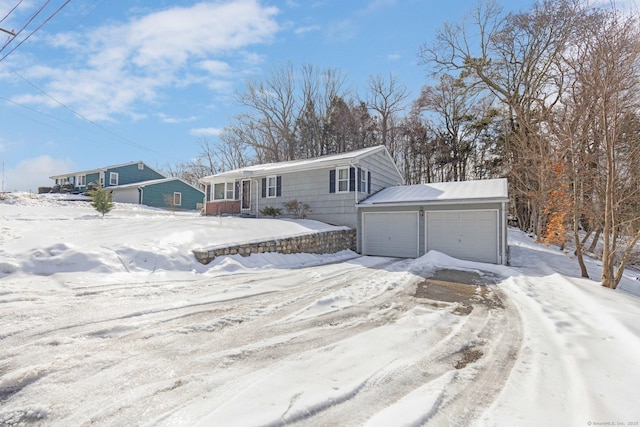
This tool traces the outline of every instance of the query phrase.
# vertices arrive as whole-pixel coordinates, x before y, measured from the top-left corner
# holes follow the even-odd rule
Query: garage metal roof
[[[359,203],[359,206],[384,205],[393,204],[397,205],[431,203],[467,203],[495,201],[508,201],[508,187],[506,178],[436,183],[409,185],[389,187],[382,190]]]

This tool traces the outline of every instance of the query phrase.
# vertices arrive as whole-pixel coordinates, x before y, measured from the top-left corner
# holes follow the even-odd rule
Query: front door
[[[242,183],[241,207],[242,210],[250,210],[251,206],[251,180],[243,180]]]

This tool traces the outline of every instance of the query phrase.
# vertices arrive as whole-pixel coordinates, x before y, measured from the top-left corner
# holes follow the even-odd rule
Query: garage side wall
[[[363,213],[368,212],[388,213],[399,212],[417,212],[419,216],[418,243],[418,252],[420,257],[426,253],[426,230],[425,217],[427,212],[448,211],[454,211],[459,210],[463,211],[474,210],[496,210],[498,223],[498,250],[500,255],[506,254],[506,231],[505,216],[502,203],[496,202],[494,203],[472,203],[438,204],[406,205],[384,206],[360,206],[359,211],[357,228],[358,232],[357,238],[358,250],[362,254],[363,246]],[[499,258],[498,262],[506,263],[506,259]]]
[[[181,193],[181,205],[175,207],[176,209],[189,210],[196,210],[201,208],[204,198],[204,193],[192,187],[177,179],[152,185],[148,185],[143,188],[143,199],[142,203],[148,206],[163,208],[170,208],[167,198],[172,199],[175,192]]]

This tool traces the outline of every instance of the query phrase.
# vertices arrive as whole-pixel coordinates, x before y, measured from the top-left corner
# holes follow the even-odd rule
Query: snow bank
[[[116,203],[113,211],[103,217],[82,200],[74,200],[77,196],[54,194],[33,195],[26,193],[9,193],[7,200],[0,202],[0,218],[3,232],[0,238],[0,276],[9,274],[48,275],[77,272],[98,274],[111,273],[165,274],[175,272],[204,274],[214,272],[219,273],[226,268],[231,271],[269,267],[289,268],[295,266],[314,265],[327,260],[316,256],[302,254],[291,257],[284,257],[277,254],[256,254],[244,260],[240,257],[222,258],[206,266],[197,262],[191,251],[197,248],[258,241],[268,238],[281,238],[343,228],[311,220],[201,217],[198,212],[174,212],[137,205]],[[335,261],[353,257],[353,253],[342,253],[328,259]]]

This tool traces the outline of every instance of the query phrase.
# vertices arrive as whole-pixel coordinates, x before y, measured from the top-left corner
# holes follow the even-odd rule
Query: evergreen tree
[[[114,205],[111,196],[110,191],[103,189],[99,184],[97,187],[89,192],[92,200],[90,205],[95,209],[102,214],[103,218],[106,213],[112,210]]]

